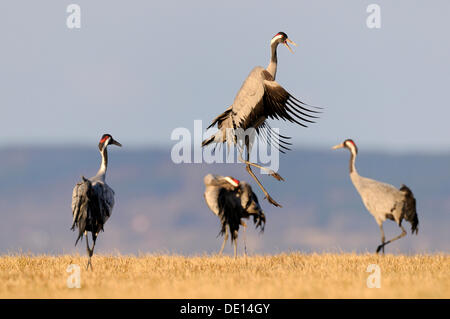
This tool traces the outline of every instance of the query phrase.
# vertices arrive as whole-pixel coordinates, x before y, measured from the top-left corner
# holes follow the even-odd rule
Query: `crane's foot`
[[[277,207],[281,207],[279,208],[283,207],[275,201],[269,194],[266,194],[265,199],[269,200],[268,201],[268,202]]]
[[[88,261],[86,268],[86,270],[89,270],[89,266],[91,269],[92,272],[93,270],[91,260],[91,258],[89,258]]]
[[[277,173],[272,170],[270,172],[269,170],[269,175],[273,177],[279,181],[285,181],[284,178],[283,178]]]
[[[93,249],[88,249],[88,262],[86,268],[86,270],[88,270],[90,266],[92,272],[93,270],[93,269],[92,265],[91,260],[93,253]]]

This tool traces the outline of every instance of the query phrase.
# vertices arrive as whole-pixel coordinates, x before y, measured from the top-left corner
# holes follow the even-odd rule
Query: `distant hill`
[[[268,176],[262,176],[262,182],[283,208],[270,206],[241,164],[173,164],[170,158],[170,150],[155,149],[141,150],[124,149],[111,149],[107,181],[116,193],[116,207],[98,240],[97,253],[141,253],[163,252],[189,254],[213,253],[220,249],[219,221],[208,209],[203,198],[203,176],[208,173],[231,175],[243,180],[250,181],[259,197],[268,218],[265,233],[261,235],[250,226],[247,235],[247,246],[249,253],[270,253],[295,250],[308,252],[341,251],[373,252],[380,241],[379,229],[372,217],[365,209],[348,176],[348,152],[303,150],[295,150],[281,157],[280,173],[287,181],[279,182]],[[85,253],[84,241],[79,247],[74,248],[75,234],[71,230],[71,190],[82,174],[89,177],[95,174],[99,166],[100,156],[96,148],[50,148],[21,148],[0,150],[0,253],[30,252],[35,253]],[[405,224],[409,235],[387,247],[386,252],[401,253],[450,251],[450,155],[422,155],[416,154],[394,155],[362,151],[357,160],[359,174],[400,186],[403,182],[412,189],[417,199],[420,224],[419,236],[411,236],[409,223]],[[394,222],[388,221],[385,225],[386,237],[391,238],[400,233]],[[226,253],[232,249],[227,245]]]

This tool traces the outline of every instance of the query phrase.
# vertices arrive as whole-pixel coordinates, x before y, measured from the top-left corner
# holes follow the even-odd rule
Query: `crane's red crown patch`
[[[99,143],[103,143],[108,139],[112,137],[109,135],[105,135],[107,134],[103,135]]]

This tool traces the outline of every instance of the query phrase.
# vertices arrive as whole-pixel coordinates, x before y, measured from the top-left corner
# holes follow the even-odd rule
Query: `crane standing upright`
[[[418,216],[416,210],[416,201],[412,192],[406,185],[402,185],[400,189],[388,184],[364,177],[360,176],[357,171],[355,166],[355,162],[358,151],[356,144],[350,139],[346,139],[344,142],[333,147],[333,149],[346,148],[350,151],[351,155],[349,167],[350,173],[350,177],[364,204],[367,209],[374,217],[381,231],[381,245],[378,246],[376,252],[379,253],[381,249],[384,255],[384,246],[407,235],[407,233],[401,224],[403,219],[411,223],[411,234],[418,233]],[[390,240],[386,241],[382,223],[387,219],[395,221],[402,231],[400,235]]]
[[[291,144],[287,141],[291,137],[284,136],[274,131],[266,121],[268,118],[286,120],[304,127],[309,123],[313,123],[317,116],[313,115],[320,112],[311,108],[321,109],[307,105],[294,97],[275,81],[277,69],[277,46],[282,43],[292,52],[288,43],[295,45],[284,32],[279,32],[271,39],[271,56],[269,64],[266,69],[260,66],[255,67],[248,76],[237,94],[233,103],[226,111],[215,118],[209,128],[217,124],[219,131],[201,143],[203,147],[213,143],[233,143],[239,147],[239,142],[244,146],[239,149],[239,160],[246,164],[246,169],[262,190],[269,202],[278,207],[282,207],[268,193],[253,172],[251,166],[257,167],[266,171],[277,180],[284,180],[279,174],[267,168],[249,161],[251,149],[255,135],[260,135],[265,138],[266,142],[281,151],[288,150]],[[245,134],[242,139],[236,133],[240,128],[244,131],[250,128],[255,130],[254,134]],[[229,139],[229,130],[235,133],[231,141]],[[242,153],[246,150],[246,159],[242,159]]]
[[[114,204],[114,191],[105,182],[108,160],[107,146],[112,145],[123,146],[112,138],[111,134],[104,134],[99,142],[98,146],[102,159],[100,168],[94,177],[87,179],[83,176],[81,182],[77,183],[73,190],[72,199],[72,208],[73,220],[71,230],[78,228],[78,236],[75,245],[85,234],[88,258],[87,268],[92,267],[91,259],[99,232],[102,230],[104,225],[111,215]],[[92,249],[89,247],[88,232],[91,232],[93,243]]]
[[[222,254],[225,244],[228,239],[228,235],[231,234],[231,242],[234,243],[234,256],[237,257],[237,240],[239,228],[242,224],[245,232],[246,224],[242,219],[247,219],[252,216],[257,229],[259,226],[263,232],[265,224],[265,216],[259,204],[256,196],[253,192],[250,185],[245,182],[237,180],[229,176],[224,177],[216,175],[209,174],[204,177],[205,191],[204,195],[206,203],[213,213],[219,217],[221,221],[221,230],[220,234],[225,234],[224,239],[219,254]]]

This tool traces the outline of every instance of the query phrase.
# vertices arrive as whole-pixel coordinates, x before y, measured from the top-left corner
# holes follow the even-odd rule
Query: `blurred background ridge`
[[[168,252],[190,254],[218,252],[221,243],[219,221],[207,207],[203,197],[203,176],[211,172],[250,181],[242,164],[173,164],[170,160],[170,151],[162,149],[128,150],[124,149],[110,151],[109,167],[107,182],[116,192],[116,205],[112,215],[100,236],[96,248],[98,253],[137,253]],[[266,214],[267,226],[262,236],[250,226],[247,233],[249,253],[273,253],[292,250],[313,251],[343,251],[374,252],[379,242],[379,230],[371,215],[367,212],[351,182],[348,173],[349,153],[300,149],[292,151],[288,156],[282,156],[279,173],[286,178],[286,182],[278,182],[267,176],[262,177],[284,208],[280,209],[267,204],[256,185],[252,184]],[[85,252],[84,244],[74,249],[76,233],[71,231],[71,191],[81,175],[93,176],[96,172],[101,157],[94,146],[89,148],[67,147],[4,149],[0,151],[0,253],[23,251],[35,253],[54,253]],[[387,248],[386,253],[449,252],[450,236],[448,229],[450,222],[450,155],[392,155],[381,153],[360,151],[356,167],[361,175],[379,179],[399,187],[403,183],[410,186],[417,200],[420,224],[418,236],[411,236],[409,224],[404,224],[409,235]],[[400,234],[395,223],[388,221],[385,225],[386,237],[390,238]],[[233,253],[228,243],[224,252]]]

